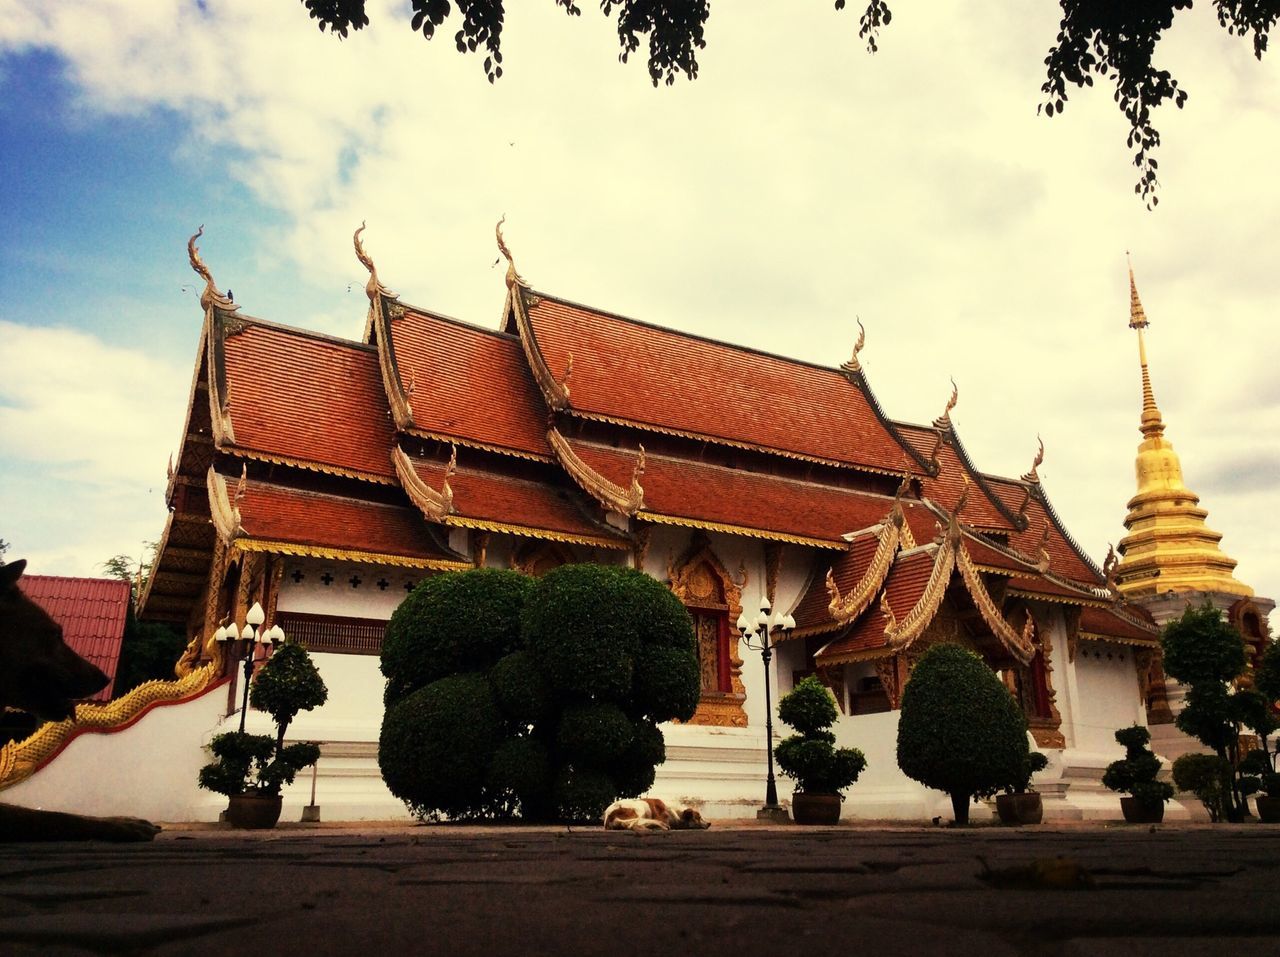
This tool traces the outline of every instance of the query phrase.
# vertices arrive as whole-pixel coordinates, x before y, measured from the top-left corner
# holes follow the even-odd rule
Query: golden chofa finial
[[[380,295],[393,299],[397,298],[395,293],[383,286],[378,277],[374,263],[363,247],[361,235],[366,228],[366,224],[363,220],[361,224],[353,233],[353,244],[356,256],[369,273],[370,277],[366,285],[366,294],[371,300]]]
[[[938,429],[949,429],[951,426],[950,413],[956,406],[958,402],[958,387],[954,379],[950,379],[953,388],[952,393],[945,407],[943,414],[933,422],[934,427]]]
[[[221,293],[216,286],[209,270],[201,257],[195,241],[203,235],[203,224],[201,224],[196,234],[190,237],[187,246],[190,264],[193,270],[205,280],[206,285],[200,296],[201,305],[206,309],[212,304],[216,303],[223,311],[232,311],[238,308],[229,298]]]
[[[495,226],[496,241],[501,255],[507,259],[508,265],[505,281],[509,289],[516,285],[528,289],[528,285],[519,274],[515,267],[512,255],[504,240],[502,229],[505,219],[505,213]]]
[[[1128,266],[1131,303],[1131,314],[1129,324],[1130,328],[1142,329],[1148,326],[1148,322],[1136,288],[1131,255],[1126,251]]]
[[[1038,470],[1039,465],[1043,464],[1045,452],[1045,447],[1042,439],[1038,434],[1037,439],[1039,444],[1039,448],[1028,473],[1021,476],[1022,481],[1037,484],[1039,483]]]
[[[851,358],[841,365],[841,369],[850,372],[861,372],[861,367],[858,356],[865,344],[865,328],[861,322],[860,317],[855,317],[860,331],[858,338],[854,345]]]

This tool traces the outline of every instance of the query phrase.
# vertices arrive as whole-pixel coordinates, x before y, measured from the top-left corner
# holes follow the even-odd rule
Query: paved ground
[[[218,829],[166,830],[152,845],[0,845],[0,954],[79,955],[98,953],[284,955],[362,954],[521,955],[844,955],[1130,955],[1172,957],[1194,954],[1280,955],[1280,829],[1261,825],[1140,828],[1120,826],[950,829],[910,827],[765,828],[746,823],[698,832],[636,834],[595,829],[329,826],[289,826],[259,834]]]

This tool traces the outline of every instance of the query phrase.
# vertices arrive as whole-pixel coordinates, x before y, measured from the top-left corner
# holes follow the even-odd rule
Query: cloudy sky
[[[370,0],[371,27],[343,42],[315,30],[300,2],[249,0],[0,0],[0,536],[42,573],[94,574],[104,559],[160,536],[166,460],[179,438],[201,317],[184,241],[203,222],[203,253],[216,279],[252,315],[358,338],[367,301],[349,237],[361,220],[381,277],[407,301],[491,327],[504,294],[492,225],[503,212],[518,266],[534,287],[642,319],[834,366],[848,357],[859,315],[868,329],[863,364],[891,416],[926,422],[942,410],[954,375],[961,392],[954,420],[980,468],[1015,476],[1027,468],[1041,434],[1049,452],[1041,473],[1060,514],[1095,559],[1119,538],[1133,479],[1140,392],[1124,255],[1131,249],[1146,310],[1154,387],[1186,474],[1246,583],[1280,597],[1280,331],[1280,178],[1280,68],[1216,26],[1209,4],[1181,16],[1157,54],[1191,95],[1185,110],[1159,112],[1161,203],[1153,214],[1135,198],[1124,123],[1105,86],[1074,94],[1063,117],[1036,116],[1044,57],[1057,29],[1057,4],[973,0],[901,3],[875,57],[858,42],[856,11],[835,12],[828,0],[776,4],[716,3],[697,80],[653,90],[641,60],[619,64],[613,26],[589,3],[571,20],[549,0],[511,2],[504,40],[505,78],[490,86],[477,59],[454,52],[451,21],[431,44],[408,28],[404,3]]]

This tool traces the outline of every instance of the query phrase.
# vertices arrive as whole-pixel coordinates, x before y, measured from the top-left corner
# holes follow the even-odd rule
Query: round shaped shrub
[[[436,812],[458,817],[476,813],[488,804],[485,787],[487,772],[504,731],[502,717],[487,680],[479,674],[464,674],[440,679],[396,702],[385,713],[379,743],[379,763],[383,779],[391,791],[420,816]]]
[[[557,749],[569,763],[577,767],[605,768],[621,757],[631,744],[636,733],[631,720],[615,705],[604,701],[566,706],[562,714],[556,738]]]
[[[937,644],[925,651],[916,665],[902,695],[897,742],[897,757],[900,768],[909,778],[950,794],[957,823],[967,823],[969,801],[974,794],[990,793],[1020,779],[1029,751],[1026,719],[1017,703],[992,670],[976,655],[953,644]]]
[[[660,721],[673,719],[686,721],[694,715],[700,698],[700,678],[696,656],[685,649],[673,647],[651,647],[637,657],[635,662],[632,701],[642,714],[661,716]]]
[[[520,646],[520,613],[533,580],[513,570],[478,569],[441,574],[425,578],[393,613],[385,631],[381,662],[382,672],[388,680],[384,700],[388,706],[408,694],[440,678],[465,672],[483,671]]]
[[[609,776],[600,772],[565,766],[558,772],[554,786],[554,798],[559,819],[569,822],[599,821],[606,807],[615,800],[619,792],[616,782]]]
[[[511,794],[519,802],[521,816],[528,820],[548,817],[552,790],[552,767],[546,745],[529,735],[507,739],[499,746],[492,759],[487,780],[490,792],[496,796]]]
[[[526,726],[538,723],[551,713],[553,706],[551,692],[536,666],[532,655],[525,651],[517,651],[505,656],[495,664],[489,675],[497,700],[505,714],[515,723]]]
[[[324,704],[327,699],[327,688],[307,651],[301,644],[287,641],[277,647],[255,676],[250,689],[250,702],[253,707],[270,714],[277,725],[279,742],[283,740],[287,727],[300,711],[309,711]]]
[[[796,730],[800,735],[811,737],[825,731],[837,720],[838,711],[831,693],[816,679],[811,677],[801,681],[779,701],[778,714],[780,720]]]
[[[552,688],[558,693],[632,704],[633,711],[663,720],[673,715],[653,713],[642,701],[630,701],[637,658],[660,646],[685,650],[692,659],[695,654],[691,620],[681,603],[665,586],[636,569],[582,563],[554,569],[536,582],[524,606],[523,623],[525,642]],[[687,673],[696,687],[696,665]]]

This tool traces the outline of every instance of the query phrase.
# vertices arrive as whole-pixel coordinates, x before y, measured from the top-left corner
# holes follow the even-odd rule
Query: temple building
[[[312,650],[332,694],[325,708],[297,719],[292,733],[325,742],[318,796],[330,818],[403,814],[377,778],[376,746],[382,711],[378,653],[384,624],[405,593],[427,574],[480,566],[520,569],[535,576],[564,562],[631,564],[668,584],[695,620],[703,699],[690,723],[666,725],[667,755],[654,792],[700,803],[714,815],[748,816],[764,794],[764,680],[780,695],[808,673],[820,675],[840,704],[839,740],[863,748],[871,765],[845,803],[845,815],[929,817],[948,800],[906,779],[895,766],[897,709],[914,661],[934,641],[958,642],[982,655],[1021,702],[1037,744],[1053,757],[1042,788],[1050,817],[1114,814],[1114,796],[1097,788],[1102,767],[1115,756],[1114,729],[1143,720],[1158,633],[1149,613],[1121,598],[1147,574],[1144,519],[1133,521],[1118,592],[1062,525],[1039,478],[1044,446],[1021,478],[990,475],[973,464],[951,420],[958,392],[930,425],[898,421],[882,410],[862,365],[863,334],[842,365],[814,365],[614,315],[532,288],[520,275],[498,229],[498,247],[509,263],[500,328],[481,329],[409,304],[384,284],[361,240],[355,233],[355,253],[369,273],[365,333],[353,342],[252,318],[219,291],[191,239],[191,265],[204,278],[203,321],[184,434],[167,482],[170,513],[139,616],[184,627],[191,641],[178,674],[219,666],[213,632],[259,601],[269,618]],[[772,675],[741,644],[733,622],[763,599],[794,614],[797,627],[781,641]],[[1194,518],[1194,501],[1140,495],[1133,506]],[[1147,440],[1172,462],[1155,415]]]
[[[1136,459],[1137,493],[1129,500],[1124,523],[1127,533],[1107,563],[1108,581],[1126,602],[1147,612],[1159,626],[1182,615],[1187,607],[1209,603],[1220,610],[1246,641],[1249,662],[1256,663],[1269,639],[1268,616],[1276,602],[1256,596],[1252,588],[1235,578],[1236,561],[1220,550],[1221,534],[1206,526],[1207,511],[1199,506],[1200,498],[1184,484],[1180,459],[1165,435],[1165,420],[1156,402],[1148,364],[1144,331],[1149,325],[1130,266],[1130,327],[1136,331],[1141,375],[1142,403],[1139,430],[1143,436]],[[1200,744],[1181,734],[1171,723],[1183,704],[1184,690],[1165,677],[1157,660],[1148,679],[1148,709],[1156,750],[1170,759],[1190,750],[1204,750]]]

